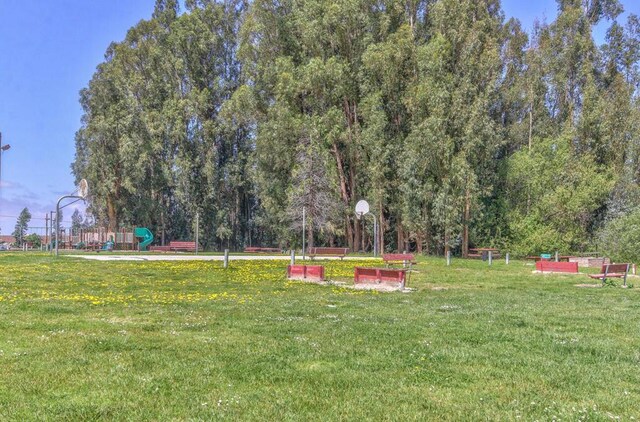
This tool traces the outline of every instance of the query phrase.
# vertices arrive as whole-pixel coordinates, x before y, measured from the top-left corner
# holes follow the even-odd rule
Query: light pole
[[[9,150],[11,148],[9,144],[2,145],[2,134],[0,131],[0,182],[1,180],[1,162],[2,152]],[[1,188],[1,184],[0,186]]]

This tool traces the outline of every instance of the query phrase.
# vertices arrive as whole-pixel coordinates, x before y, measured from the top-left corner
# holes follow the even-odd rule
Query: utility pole
[[[49,217],[47,213],[45,216],[45,245],[47,245],[48,245],[49,233]],[[48,246],[47,246],[47,250],[48,250]]]
[[[48,249],[50,254],[54,253],[53,252],[53,246],[54,228],[54,224],[53,211],[49,211],[50,231],[50,236],[48,240]]]

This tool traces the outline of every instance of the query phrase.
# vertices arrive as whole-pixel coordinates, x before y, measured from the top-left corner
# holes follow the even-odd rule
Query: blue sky
[[[0,193],[0,228],[3,235],[11,233],[18,214],[26,205],[33,214],[32,226],[44,226],[44,214],[54,208],[57,197],[75,190],[70,165],[74,156],[74,135],[80,124],[81,110],[78,101],[78,93],[87,84],[110,42],[123,40],[126,30],[142,19],[149,19],[153,10],[154,0],[0,0],[0,131],[3,135],[3,142],[11,145],[11,149],[3,154]],[[514,16],[520,19],[527,30],[531,29],[535,18],[551,22],[556,16],[556,4],[554,0],[504,0],[503,8],[507,17]],[[622,0],[627,10],[640,15],[640,3],[635,0]],[[596,37],[602,39],[606,24],[597,28]],[[68,221],[72,211],[66,210],[64,219]]]

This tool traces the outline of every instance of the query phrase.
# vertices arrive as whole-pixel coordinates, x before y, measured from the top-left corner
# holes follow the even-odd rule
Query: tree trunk
[[[107,206],[108,228],[108,232],[116,232],[118,225],[118,219],[117,210],[115,205],[115,201],[112,195],[107,195]]]
[[[530,109],[529,114],[529,131],[528,146],[529,154],[531,153],[532,143],[533,124],[533,120],[532,109]],[[526,214],[529,215],[531,202],[531,191],[530,186],[527,185],[527,210]]]
[[[416,250],[419,255],[423,254],[423,233],[420,231],[419,230],[416,234]]]
[[[400,221],[398,219],[397,228],[397,250],[400,254],[404,251],[404,244],[405,240],[404,237],[404,232]]]
[[[313,248],[314,246],[313,226],[309,220],[309,218],[307,218],[307,245],[306,245],[308,250],[308,248]]]
[[[164,209],[161,213],[161,245],[164,246],[165,244],[165,224]]]
[[[445,227],[444,242],[444,255],[446,256],[450,250],[449,241],[448,229],[446,228]]]
[[[349,206],[351,198],[347,186],[347,182],[343,164],[343,159],[336,143],[334,141],[332,148],[332,152],[336,160],[336,164],[340,183],[340,189],[342,200],[346,207]],[[354,252],[357,247],[357,242],[354,246],[354,228],[352,223],[352,219],[349,215],[345,217],[345,220],[347,243],[350,250]]]
[[[384,238],[385,226],[384,213],[382,204],[380,203],[378,213],[378,253],[383,254],[385,250],[384,245]]]

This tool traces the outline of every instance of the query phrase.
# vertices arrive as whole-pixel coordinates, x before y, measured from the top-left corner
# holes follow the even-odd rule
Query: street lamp
[[[0,180],[1,178],[1,162],[2,152],[6,151],[10,149],[10,145],[8,144],[2,145],[2,134],[0,131]]]

